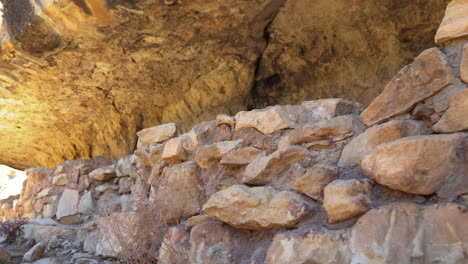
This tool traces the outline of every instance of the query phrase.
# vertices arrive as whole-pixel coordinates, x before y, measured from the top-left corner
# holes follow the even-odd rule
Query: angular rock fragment
[[[95,180],[102,181],[106,181],[114,178],[117,176],[116,173],[116,169],[114,165],[106,167],[96,169],[92,171],[89,175],[90,178]]]
[[[321,140],[326,139],[330,137],[337,136],[349,133],[355,131],[361,132],[365,126],[361,122],[359,116],[355,115],[344,115],[312,124],[308,124],[302,125],[289,132],[286,136],[282,138],[278,144],[279,149],[304,142],[308,142]]]
[[[242,140],[237,140],[235,141],[225,141],[219,142],[209,145],[202,146],[198,148],[195,155],[195,159],[198,164],[201,168],[208,168],[210,167],[221,159],[222,155],[234,149],[242,143]]]
[[[53,177],[52,180],[52,184],[59,186],[65,186],[68,182],[67,175],[65,174],[60,174],[58,175]]]
[[[276,105],[259,110],[246,111],[242,111],[236,114],[236,130],[247,127],[252,127],[257,129],[265,134],[270,134],[282,129],[289,128],[293,128],[299,125],[299,121],[301,113],[301,109],[300,106],[293,106],[289,105],[283,106]]]
[[[370,197],[371,193],[371,186],[369,182],[356,180],[335,180],[326,186],[324,190],[324,198],[323,205],[327,213],[330,224],[333,223],[349,219],[353,217],[364,213],[369,210],[371,203]]]
[[[78,213],[79,192],[77,190],[65,189],[63,192],[58,204],[56,215],[59,220],[64,217],[74,215]]]
[[[271,188],[263,187],[256,187],[250,188],[244,185],[234,185],[211,196],[208,201],[203,207],[203,211],[210,216],[213,216],[226,223],[235,227],[239,228],[255,230],[262,230],[277,227],[294,227],[307,212],[307,208],[306,201],[299,194],[289,191],[279,191]]]
[[[386,123],[369,128],[363,133],[352,139],[344,148],[340,159],[338,163],[338,167],[353,167],[359,165],[362,159],[365,155],[369,154],[380,144],[393,141],[404,137],[422,135],[431,134],[431,129],[423,121],[403,120],[393,120]]]
[[[174,138],[166,142],[162,155],[162,159],[167,162],[174,162],[183,161],[187,160],[187,154],[184,148],[184,144],[186,140],[186,136],[181,136]]]
[[[442,22],[439,27],[435,36],[436,43],[440,44],[447,41],[455,38],[462,37],[468,35],[468,18],[466,15],[468,12],[468,2],[465,0],[452,0],[448,5]]]
[[[257,156],[261,154],[262,151],[257,148],[248,146],[250,147],[246,147],[235,150],[225,154],[220,161],[220,164],[228,166],[233,166],[233,167],[246,165],[253,161]]]
[[[372,153],[368,155],[362,160],[361,165],[365,173],[380,184],[385,185],[393,189],[416,194],[428,195],[437,192],[439,196],[456,196],[460,194],[468,192],[468,133],[455,133],[457,134],[416,136],[403,138],[395,141],[382,144],[377,147]]]
[[[437,48],[432,48],[422,52],[419,56],[414,59],[413,63],[404,67],[389,83],[384,89],[382,93],[377,97],[361,115],[363,122],[369,126],[376,124],[398,115],[403,114],[410,110],[415,104],[436,93],[446,86],[455,82],[455,78],[445,55]]]
[[[290,165],[294,163],[302,160],[306,158],[309,153],[307,149],[302,147],[296,146],[291,146],[286,148],[278,150],[268,156],[262,157],[258,157],[254,160],[246,167],[242,181],[243,183],[256,184],[267,184],[269,183],[280,175],[282,171],[289,168]]]
[[[141,141],[147,144],[155,143],[159,143],[177,136],[178,130],[178,126],[174,123],[167,123],[169,124],[165,124],[149,128],[144,129],[138,132],[137,133],[138,138],[139,137]]]
[[[196,150],[196,148],[203,145],[212,144],[216,133],[217,128],[216,121],[207,121],[199,124],[193,127],[186,135],[186,139],[184,142],[184,150],[191,152]]]
[[[45,250],[45,245],[42,243],[38,243],[30,249],[23,257],[23,262],[32,262],[40,259],[43,257]]]
[[[327,185],[338,177],[338,168],[333,166],[325,165],[318,164],[307,170],[307,172],[301,177],[295,180],[294,185],[294,190],[306,195],[318,201],[323,201],[323,190],[325,187]]]
[[[178,226],[171,227],[165,234],[163,242],[159,250],[158,263],[188,263],[189,249],[189,233],[187,233],[181,225],[176,225]]]
[[[234,128],[236,123],[235,117],[224,114],[220,114],[216,116],[216,122],[218,126],[224,124],[225,124],[231,127],[232,128]]]
[[[78,206],[78,212],[84,214],[91,214],[94,212],[95,208],[95,204],[94,200],[92,196],[92,192],[91,191],[87,191],[89,192],[85,192],[81,197]]]
[[[462,57],[460,67],[460,77],[463,82],[468,83],[468,43],[464,45],[462,53]]]
[[[461,131],[468,130],[468,88],[459,92],[451,98],[451,101],[449,107],[445,113],[439,121],[432,128],[435,132],[442,133],[449,133]]]

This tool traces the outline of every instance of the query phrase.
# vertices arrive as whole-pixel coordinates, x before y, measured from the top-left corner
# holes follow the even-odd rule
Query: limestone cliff
[[[433,45],[433,35],[443,16],[447,0],[380,1],[302,0],[217,1],[213,0],[163,1],[46,0],[42,1],[16,0],[3,0],[0,41],[2,41],[0,76],[0,162],[19,168],[34,166],[54,166],[63,160],[103,155],[116,158],[129,153],[136,144],[135,131],[162,123],[177,122],[185,129],[200,121],[213,119],[216,113],[232,113],[278,103],[297,103],[307,99],[341,97],[367,104],[399,69],[422,50]]]

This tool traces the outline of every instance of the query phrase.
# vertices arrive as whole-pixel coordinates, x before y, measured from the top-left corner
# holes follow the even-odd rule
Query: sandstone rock
[[[89,175],[90,178],[95,180],[102,181],[106,181],[114,178],[118,175],[116,175],[116,169],[114,165],[102,168],[99,168],[92,171]]]
[[[327,120],[322,121],[314,124],[310,124],[302,125],[291,131],[286,136],[282,138],[278,144],[278,149],[284,148],[288,146],[298,144],[304,142],[316,141],[325,139],[333,136],[337,136],[349,133],[349,132],[358,131],[359,134],[362,131],[364,127],[360,120],[359,116],[355,115],[346,115],[344,116],[340,116]]]
[[[203,189],[201,181],[199,177],[199,168],[194,162],[185,162],[180,164],[169,167],[164,170],[164,174],[161,183],[158,187],[157,191],[150,201],[157,204],[158,206],[164,213],[165,220],[172,222],[180,220],[183,217],[189,217],[198,213],[201,208],[204,197]],[[177,192],[177,196],[173,195]]]
[[[76,240],[76,231],[72,229],[59,226],[46,225],[34,224],[26,224],[21,227],[23,233],[23,237],[30,241],[34,241],[37,243],[42,243],[48,247],[46,248],[55,248],[61,245],[63,246],[67,240],[68,242]]]
[[[449,108],[447,110],[440,120],[440,121],[435,124],[432,129],[436,132],[441,133],[448,133],[460,131],[464,130],[468,130],[468,89],[466,89],[461,91],[452,97]]]
[[[225,141],[199,147],[195,155],[195,159],[198,164],[201,168],[208,168],[220,160],[223,155],[230,151],[234,149],[242,143],[242,140],[238,140],[234,141]]]
[[[60,186],[64,186],[66,185],[68,181],[67,176],[66,174],[60,174],[58,175],[53,177],[52,179],[52,183],[55,185]]]
[[[158,259],[159,263],[168,263],[166,264],[175,263],[188,263],[189,251],[189,235],[180,224],[176,226],[171,227],[166,233],[162,244],[159,250],[159,255]]]
[[[103,194],[98,198],[97,203],[95,208],[95,212],[100,216],[107,216],[113,213],[114,212],[120,212],[122,208],[122,203],[121,196],[114,194],[110,194],[107,193]]]
[[[411,114],[411,118],[415,120],[423,120],[430,124],[435,124],[440,118],[439,114],[435,112],[435,109],[433,105],[423,104],[418,104],[414,109]]]
[[[468,19],[466,15],[468,11],[468,2],[465,0],[452,0],[448,5],[445,14],[444,18],[437,31],[435,38],[436,43],[440,44],[449,40],[460,37],[468,35]]]
[[[258,155],[261,155],[262,151],[257,148],[248,146],[250,147],[246,147],[235,150],[232,151],[223,155],[221,161],[220,159],[220,164],[228,166],[233,166],[233,167],[246,165],[253,161]]]
[[[78,213],[79,192],[75,190],[67,189],[66,188],[63,192],[58,204],[56,215],[59,220],[64,217],[74,215]]]
[[[119,194],[119,185],[118,185],[107,183],[100,185],[95,188],[95,189],[97,192],[113,194]]]
[[[188,219],[185,225],[185,229],[188,231],[192,229],[195,226],[199,224],[215,220],[215,218],[207,215],[195,215],[197,216],[193,216]]]
[[[186,135],[186,139],[184,145],[185,150],[190,152],[195,151],[197,147],[204,145],[213,143],[213,140],[215,136],[217,127],[216,121],[207,121],[199,124],[193,127]]]
[[[151,185],[154,185],[158,183],[161,173],[162,175],[163,170],[167,165],[168,164],[163,161],[159,163],[152,166],[151,169],[151,174],[149,178],[147,183]]]
[[[183,161],[187,160],[187,156],[186,152],[184,148],[184,143],[186,140],[186,136],[183,135],[172,139],[166,142],[162,155],[162,159],[167,162],[170,162]]]
[[[468,187],[467,174],[468,170],[466,166],[467,162],[468,135],[465,133],[456,133],[458,134],[417,136],[408,137],[395,141],[379,145],[372,153],[363,159],[361,165],[364,172],[379,183],[394,189],[416,194],[428,195],[437,192],[439,196],[443,196],[448,195],[452,196],[458,193],[465,193]]]
[[[21,195],[22,199],[28,199],[32,197],[45,188],[49,187],[50,180],[49,176],[53,173],[53,169],[45,168],[30,168],[25,171],[27,178],[23,184],[23,188],[21,191]]]
[[[9,252],[3,249],[0,249],[0,261],[8,263],[11,261],[11,257],[9,253],[7,253]]]
[[[130,155],[125,156],[118,160],[116,169],[116,173],[117,177],[121,177],[128,176],[135,177],[136,173],[136,156],[132,154]]]
[[[119,193],[122,194],[129,193],[131,192],[131,188],[133,184],[133,182],[130,177],[124,177],[119,179]]]
[[[333,166],[324,165],[318,164],[307,170],[307,172],[301,177],[295,180],[294,185],[294,190],[306,195],[316,200],[321,201],[323,200],[323,189],[331,182],[335,180],[338,176],[338,168]]]
[[[91,214],[94,212],[95,208],[95,203],[91,191],[86,191],[81,197],[78,206],[78,212],[82,214]]]
[[[45,245],[42,243],[38,243],[30,249],[23,257],[23,261],[26,262],[30,262],[38,260],[42,258],[44,254],[45,250]]]
[[[47,187],[49,188],[44,189],[37,194],[36,197],[37,198],[42,198],[52,195],[53,191],[53,188],[51,187]]]
[[[224,124],[225,124],[233,128],[235,127],[236,121],[235,117],[224,114],[220,114],[216,116],[216,122],[218,126]]]
[[[158,163],[162,161],[161,160],[165,145],[163,144],[152,143],[149,147],[149,157],[150,165],[153,165]]]
[[[359,165],[362,159],[365,155],[369,154],[380,144],[393,141],[404,137],[422,135],[430,134],[431,132],[430,128],[422,121],[404,120],[393,120],[386,123],[368,128],[365,132],[352,139],[344,148],[340,159],[338,163],[338,167],[353,167]]]
[[[298,106],[293,106],[289,105],[285,106],[278,106],[272,106],[261,110],[243,111],[237,113],[236,117],[236,130],[247,127],[252,127],[257,129],[265,134],[270,134],[282,129],[289,128],[293,128],[299,125],[298,121],[299,121],[301,113],[301,108]]]
[[[156,143],[160,143],[167,140],[177,136],[178,130],[178,126],[174,123],[167,123],[169,124],[165,124],[149,128],[144,129],[136,133],[139,138],[145,143],[147,144]]]
[[[369,126],[376,124],[398,115],[406,113],[413,105],[436,93],[446,86],[454,82],[455,78],[444,54],[437,48],[432,48],[422,52],[419,56],[414,59],[413,63],[404,67],[390,82],[385,88],[383,92],[376,98],[362,114],[362,121]]]
[[[213,216],[226,223],[235,227],[239,228],[255,230],[262,230],[277,227],[294,227],[302,217],[307,213],[306,202],[300,195],[289,191],[279,191],[271,188],[263,187],[256,187],[250,188],[244,185],[234,185],[211,196],[207,202],[203,207],[203,211],[210,216]]]
[[[365,182],[357,180],[335,180],[326,186],[324,190],[324,198],[323,205],[327,213],[330,224],[331,223],[342,221],[364,213],[369,210],[371,203],[370,197],[371,193],[371,185],[367,181]]]
[[[462,57],[460,67],[460,78],[466,83],[468,83],[468,44],[465,44],[462,53]]]
[[[305,234],[292,232],[275,235],[272,243],[267,252],[266,261],[267,264],[280,264],[303,263],[338,264],[339,263],[350,263],[352,255],[349,246],[350,230],[345,230],[322,232],[316,232],[310,231]]]
[[[315,123],[343,115],[359,114],[363,110],[363,106],[361,104],[338,98],[333,98],[329,99],[322,99],[302,102],[301,104],[303,111],[303,116],[307,123]]]
[[[283,170],[287,169],[290,165],[294,163],[302,160],[306,158],[308,154],[307,149],[297,146],[291,146],[286,148],[282,149],[276,151],[270,155],[265,157],[260,156],[253,160],[246,168],[242,180],[243,183],[256,184],[267,184],[273,180],[280,175]]]
[[[462,246],[468,243],[467,237],[468,233],[464,225],[468,219],[465,206],[454,204],[443,204],[424,207],[407,203],[398,203],[373,209],[361,217],[353,228],[351,237],[352,263],[463,263],[467,261],[466,247]]]

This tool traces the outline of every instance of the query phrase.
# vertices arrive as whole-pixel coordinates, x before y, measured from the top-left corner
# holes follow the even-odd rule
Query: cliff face
[[[136,141],[135,133],[142,128],[168,122],[177,122],[186,130],[199,121],[213,119],[216,113],[231,113],[278,103],[297,103],[304,100],[328,97],[341,97],[367,104],[399,69],[422,50],[433,45],[433,35],[443,16],[447,0],[381,1],[316,1],[296,0],[222,1],[208,0],[180,1],[170,5],[162,1],[113,1],[91,0],[30,1],[4,0],[0,39],[2,43],[0,77],[1,118],[0,123],[0,162],[19,168],[35,166],[54,166],[63,160],[103,155],[116,158],[128,153],[134,148]]]

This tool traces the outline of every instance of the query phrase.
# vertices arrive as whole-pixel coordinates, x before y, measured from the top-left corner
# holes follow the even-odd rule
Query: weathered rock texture
[[[217,1],[213,0],[179,1],[74,1],[68,0],[52,1],[4,0],[0,27],[1,50],[0,89],[1,105],[0,162],[19,168],[35,166],[54,166],[65,160],[103,155],[117,158],[129,153],[136,144],[135,133],[143,128],[174,121],[186,129],[197,122],[214,118],[217,113],[234,114],[239,111],[279,103],[297,103],[307,98],[342,97],[368,104],[397,70],[422,50],[433,45],[432,37],[443,16],[448,0],[366,1],[323,0],[311,2],[306,0]]]

